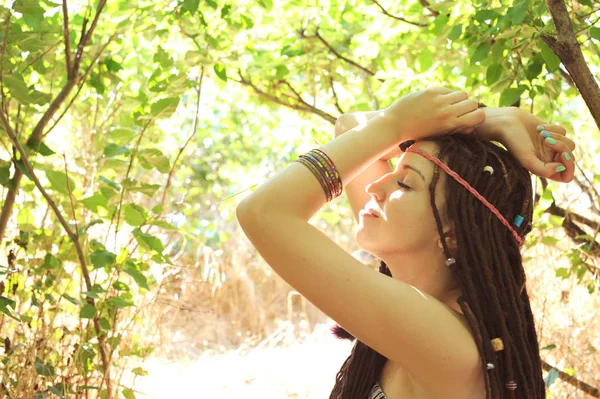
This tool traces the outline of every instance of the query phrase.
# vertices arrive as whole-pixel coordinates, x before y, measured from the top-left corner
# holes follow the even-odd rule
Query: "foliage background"
[[[524,252],[549,397],[598,397],[600,332],[597,317],[599,203],[598,130],[600,96],[595,79],[599,69],[600,5],[597,1],[468,1],[266,0],[100,1],[13,0],[0,5],[0,117],[0,176],[2,207],[0,218],[0,334],[3,344],[0,367],[0,397],[129,398],[160,395],[153,382],[168,374],[158,360],[202,363],[204,393],[227,395],[279,392],[263,383],[283,363],[298,358],[298,367],[315,370],[311,363],[327,349],[333,361],[321,363],[321,379],[298,384],[298,368],[276,375],[289,397],[324,397],[333,385],[335,374],[350,351],[328,335],[325,316],[278,278],[247,243],[235,220],[235,207],[245,194],[306,151],[333,138],[333,125],[340,114],[384,108],[402,95],[436,84],[465,90],[490,106],[521,106],[551,123],[564,125],[578,145],[576,179],[567,186],[537,178],[536,221]],[[364,259],[351,239],[354,222],[345,197],[326,205],[312,221],[347,250]],[[234,366],[271,350],[282,350],[280,358],[262,357],[271,367],[234,370]],[[188,387],[184,372],[170,376],[169,393]],[[322,343],[312,359],[291,348],[313,348],[311,343]],[[216,368],[221,354],[230,354],[228,368]],[[565,29],[570,30],[577,42],[561,40]],[[228,378],[220,380],[215,370],[224,370]],[[573,49],[581,47],[584,66]],[[572,22],[559,28],[565,16]]]

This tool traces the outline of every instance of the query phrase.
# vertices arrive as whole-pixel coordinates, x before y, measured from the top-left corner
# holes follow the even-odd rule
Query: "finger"
[[[452,114],[458,117],[478,109],[478,104],[475,100],[465,99],[450,106],[449,109]]]
[[[541,160],[534,154],[528,154],[522,162],[523,166],[536,175],[542,177],[562,182],[562,177],[561,173],[565,172],[557,172],[556,168],[560,166],[565,166],[558,162],[553,162],[545,163]]]
[[[477,125],[482,124],[485,120],[485,114],[483,108],[479,108],[471,112],[466,113],[462,115],[457,118],[459,124],[466,127],[473,127]]]
[[[576,145],[574,141],[570,139],[563,135],[562,135],[552,132],[544,130],[545,131],[540,132],[540,135],[541,139],[552,138],[565,144],[571,152],[575,150]]]
[[[567,132],[565,128],[559,125],[547,124],[542,124],[538,126],[538,130],[544,130],[560,134],[564,136]]]
[[[468,99],[468,93],[464,91],[454,91],[444,95],[444,99],[447,101],[447,104],[454,104]]]
[[[562,162],[562,164],[566,169],[562,171],[555,170],[556,173],[559,173],[560,179],[552,179],[557,181],[568,182],[572,181],[574,174],[574,158],[572,153],[568,149],[566,144],[560,141],[556,140],[552,138],[548,138],[544,140],[544,145],[550,147],[555,153],[560,154],[560,158]]]
[[[430,89],[430,90],[436,93],[438,93],[444,95],[448,94],[453,92],[454,91],[445,87],[434,87]]]

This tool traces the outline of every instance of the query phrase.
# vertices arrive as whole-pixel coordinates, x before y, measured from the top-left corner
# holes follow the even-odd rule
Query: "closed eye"
[[[412,190],[410,189],[412,188],[403,183],[398,181],[399,182],[397,182],[399,186],[407,190],[408,191]]]

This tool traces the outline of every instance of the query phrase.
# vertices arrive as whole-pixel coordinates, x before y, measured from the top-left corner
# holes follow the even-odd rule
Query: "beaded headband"
[[[520,248],[523,245],[524,241],[508,222],[500,212],[491,204],[475,189],[455,172],[450,169],[450,168],[437,158],[413,146],[412,146],[407,149],[402,149],[406,152],[413,152],[423,156],[440,166],[446,173],[454,178],[458,182],[468,189],[472,194],[486,205],[511,232],[518,243]],[[516,215],[514,223],[519,227],[523,221],[523,217],[520,215]]]

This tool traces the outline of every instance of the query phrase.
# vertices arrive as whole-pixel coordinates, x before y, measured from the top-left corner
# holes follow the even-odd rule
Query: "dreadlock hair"
[[[453,222],[457,245],[456,263],[450,265],[451,272],[461,288],[462,294],[457,300],[475,336],[485,377],[486,399],[541,399],[546,398],[536,330],[526,287],[526,277],[518,244],[508,228],[478,199],[462,185],[443,171],[445,176],[445,206],[443,210],[448,221]],[[520,227],[512,226],[523,239],[532,229],[533,204],[531,175],[512,154],[499,145],[471,134],[454,134],[426,138],[437,143],[439,150],[437,157],[472,186],[510,222],[519,214],[525,218]],[[371,389],[380,376],[387,358],[357,339],[350,354],[339,371],[329,399],[367,399]],[[439,213],[435,203],[435,188],[440,176],[440,167],[434,163],[434,175],[429,187],[431,205],[446,258],[451,257],[446,244]],[[354,340],[356,338],[337,324],[331,330],[338,338]],[[490,340],[498,336],[503,340],[505,350],[495,352]],[[379,272],[391,277],[391,273],[384,261],[380,261]],[[504,383],[512,379],[518,383],[517,390],[508,390]],[[483,171],[486,165],[494,167],[493,175]],[[403,151],[415,141],[408,141],[401,145]],[[495,368],[488,370],[487,363],[494,363]]]

